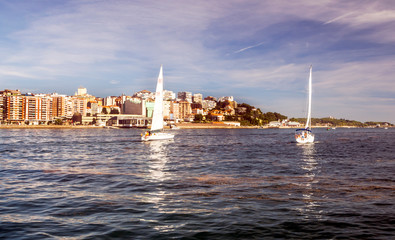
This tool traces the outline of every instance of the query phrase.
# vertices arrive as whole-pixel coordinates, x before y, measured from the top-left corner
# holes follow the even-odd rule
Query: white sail
[[[163,116],[163,68],[161,64],[160,72],[158,77],[155,96],[155,100],[153,116],[152,121],[151,130],[146,132],[145,133],[141,138],[142,141],[165,140],[168,139],[173,139],[175,134],[167,133],[163,131],[162,131],[164,127]]]
[[[306,123],[305,127],[306,129],[311,128],[311,110],[312,92],[312,66],[310,66],[309,82],[308,85],[308,111]]]
[[[157,82],[155,97],[154,111],[152,120],[151,131],[160,130],[164,129],[163,128],[163,68],[161,64],[160,71]]]

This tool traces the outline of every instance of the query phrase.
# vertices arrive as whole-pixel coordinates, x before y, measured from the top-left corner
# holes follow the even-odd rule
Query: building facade
[[[180,101],[186,101],[190,103],[192,103],[192,93],[190,92],[178,92],[177,97]]]

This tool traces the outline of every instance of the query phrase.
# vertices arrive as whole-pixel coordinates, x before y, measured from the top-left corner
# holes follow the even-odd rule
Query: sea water
[[[395,239],[395,129],[346,129],[338,128],[334,130],[313,129],[316,140],[314,144],[297,144],[294,140],[294,129],[215,129],[175,130],[175,140],[155,142],[139,142],[141,131],[136,129],[0,129],[0,239],[277,239]]]

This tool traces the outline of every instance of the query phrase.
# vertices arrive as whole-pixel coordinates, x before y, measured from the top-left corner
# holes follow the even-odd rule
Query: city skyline
[[[154,91],[156,79],[160,64],[164,66],[165,88],[175,92],[188,91],[209,96],[234,96],[237,102],[243,102],[259,107],[263,112],[275,111],[291,117],[305,117],[306,91],[309,65],[313,63],[313,117],[333,117],[362,121],[381,121],[394,122],[395,116],[395,68],[395,36],[392,31],[395,26],[395,4],[391,1],[333,1],[329,2],[303,1],[292,2],[282,1],[167,1],[158,2],[154,1],[133,2],[127,1],[1,1],[0,6],[0,89],[19,89],[23,92],[56,92],[72,96],[78,86],[85,86],[93,96],[131,95],[143,89]]]

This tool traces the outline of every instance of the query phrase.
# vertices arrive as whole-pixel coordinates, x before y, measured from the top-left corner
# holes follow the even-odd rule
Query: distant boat
[[[164,140],[168,139],[172,139],[174,138],[174,134],[167,133],[163,131],[164,127],[163,118],[163,68],[161,64],[160,71],[157,82],[155,97],[155,101],[153,114],[152,123],[150,131],[146,131],[143,136],[142,134],[141,140],[143,141]]]
[[[312,92],[312,66],[310,66],[310,70],[308,86],[308,111],[306,123],[305,128],[301,129],[297,129],[295,134],[295,138],[298,143],[313,143],[314,141],[314,135],[311,130],[311,112]]]
[[[181,129],[178,127],[179,126],[174,125],[170,125],[170,129],[177,130]]]
[[[102,121],[100,121],[100,120],[96,122],[96,126],[103,127],[107,126],[106,125],[106,123]]]

